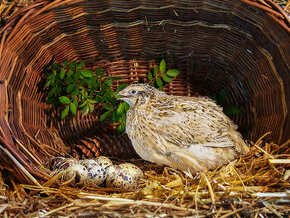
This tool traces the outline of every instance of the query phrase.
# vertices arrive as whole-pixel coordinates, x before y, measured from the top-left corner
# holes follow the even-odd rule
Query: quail
[[[237,131],[237,127],[223,112],[222,107],[218,106],[214,101],[206,97],[193,97],[175,96],[167,95],[166,93],[146,84],[132,84],[118,93],[122,97],[119,99],[127,102],[130,106],[126,116],[126,131],[138,155],[145,160],[158,164],[166,165],[186,172],[194,173],[206,171],[210,170],[234,160],[238,153],[247,153],[249,149],[243,140],[240,133]]]

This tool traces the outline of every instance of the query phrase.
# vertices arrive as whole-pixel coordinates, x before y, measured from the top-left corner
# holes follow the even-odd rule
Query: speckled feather
[[[237,127],[223,112],[221,107],[209,98],[201,97],[193,97],[171,96],[152,87],[144,84],[133,84],[119,93],[124,96],[123,100],[128,102],[131,106],[127,114],[126,127],[126,131],[137,153],[144,159],[154,163],[167,165],[184,171],[188,171],[192,173],[213,169],[222,164],[224,164],[235,159],[236,153],[245,153],[249,150],[242,139],[240,134],[236,131]],[[132,94],[132,90],[136,90],[136,94]]]

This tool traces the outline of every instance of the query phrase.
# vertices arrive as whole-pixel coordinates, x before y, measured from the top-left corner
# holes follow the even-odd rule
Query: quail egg
[[[83,160],[79,160],[79,164],[80,164],[87,168],[92,167],[99,165],[98,162],[94,161],[96,160],[90,159],[85,159]]]
[[[96,158],[96,160],[100,166],[101,166],[106,169],[107,167],[113,165],[112,161],[107,157],[103,156],[100,156]]]
[[[75,164],[73,165],[68,167],[64,172],[62,177],[62,181],[65,183],[68,183],[74,185],[83,185],[87,177],[88,171],[83,165],[79,164]]]
[[[124,163],[126,164],[115,165],[109,166],[107,169],[107,173],[106,186],[110,188],[118,188],[124,191],[126,190],[127,191],[132,190],[136,188],[138,184],[138,182],[143,176],[143,172],[138,167],[134,165],[129,163]]]
[[[107,176],[106,170],[101,166],[96,161],[91,159],[86,159],[88,160],[81,160],[79,163],[84,166],[87,170],[86,185],[94,187],[95,186],[97,186],[103,183],[105,180]]]
[[[57,171],[64,170],[73,165],[77,163],[77,160],[73,158],[57,157],[56,157],[52,159],[50,163],[50,169],[53,171]]]

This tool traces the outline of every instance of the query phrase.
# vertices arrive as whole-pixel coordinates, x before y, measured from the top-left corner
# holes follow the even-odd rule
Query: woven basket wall
[[[178,68],[182,73],[176,80],[166,86],[165,91],[174,95],[192,95],[196,93],[210,96],[224,88],[227,93],[227,102],[238,106],[242,112],[233,118],[246,139],[254,140],[271,130],[271,140],[282,142],[289,138],[290,130],[289,107],[290,103],[289,40],[289,19],[272,1],[232,0],[203,0],[199,1],[179,0],[160,1],[138,0],[91,1],[75,0],[57,0],[55,1],[38,1],[15,14],[4,27],[0,29],[1,38],[0,51],[0,142],[34,175],[45,178],[44,174],[37,169],[38,163],[28,155],[29,151],[37,155],[42,162],[50,156],[46,153],[58,154],[44,148],[36,147],[37,142],[52,146],[57,150],[66,150],[76,155],[76,150],[84,153],[80,157],[90,157],[101,154],[129,157],[133,154],[129,141],[125,136],[114,135],[112,130],[98,121],[98,112],[83,118],[79,114],[75,117],[70,117],[65,120],[54,120],[55,115],[45,113],[49,107],[45,102],[45,97],[40,84],[44,77],[42,70],[52,59],[58,62],[66,60],[84,60],[91,69],[101,66],[109,75],[123,77],[122,82],[130,83],[146,79],[147,71],[164,57],[170,67]],[[19,178],[25,178],[19,171],[14,169]],[[21,142],[29,150],[27,151],[16,142]],[[0,151],[1,159],[8,158]],[[57,139],[62,138],[64,143]]]

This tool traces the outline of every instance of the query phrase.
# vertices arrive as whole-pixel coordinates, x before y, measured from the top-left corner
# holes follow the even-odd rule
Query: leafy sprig
[[[45,87],[49,90],[47,97],[47,103],[52,105],[56,108],[62,107],[61,116],[63,120],[70,112],[75,116],[79,110],[85,117],[88,113],[92,113],[95,109],[97,105],[101,105],[103,113],[100,117],[100,122],[110,118],[110,122],[119,124],[118,130],[119,134],[125,131],[126,123],[126,114],[130,106],[125,102],[117,101],[117,93],[129,85],[130,84],[120,84],[115,91],[112,88],[112,84],[114,80],[119,80],[120,78],[108,76],[102,71],[101,67],[98,67],[95,72],[93,72],[85,68],[85,61],[78,61],[80,62],[66,60],[62,64],[56,63],[47,66],[46,71],[47,75]],[[153,72],[148,72],[149,83],[154,86],[162,90],[165,83],[171,82],[180,72],[175,69],[166,70],[166,61],[163,59],[158,66],[156,65]]]
[[[236,106],[235,105],[226,103],[227,94],[225,90],[223,89],[222,89],[217,93],[215,93],[212,97],[212,99],[216,101],[217,103],[223,107],[223,112],[228,116],[236,115],[241,113],[240,109]]]
[[[115,97],[117,93],[111,88],[113,80],[119,80],[119,78],[107,76],[102,71],[101,67],[98,67],[95,72],[85,69],[85,63],[82,61],[78,62],[74,61],[68,62],[66,59],[62,64],[54,63],[47,68],[47,79],[45,87],[50,89],[47,96],[47,103],[52,104],[57,108],[64,104],[64,109],[62,110],[61,117],[65,119],[69,112],[76,115],[78,110],[80,110],[83,116],[94,111],[96,104],[103,105],[104,109],[109,109],[109,113],[105,113],[109,115],[113,110],[117,110],[118,104]],[[103,121],[106,117],[103,113],[101,118]]]
[[[164,59],[162,59],[159,65],[160,66],[156,65],[154,67],[153,72],[149,71],[147,77],[149,81],[148,83],[152,86],[158,88],[159,90],[163,90],[164,86],[165,83],[169,83],[170,82],[177,77],[180,73],[180,71],[176,69],[172,69],[166,70],[166,63]]]

